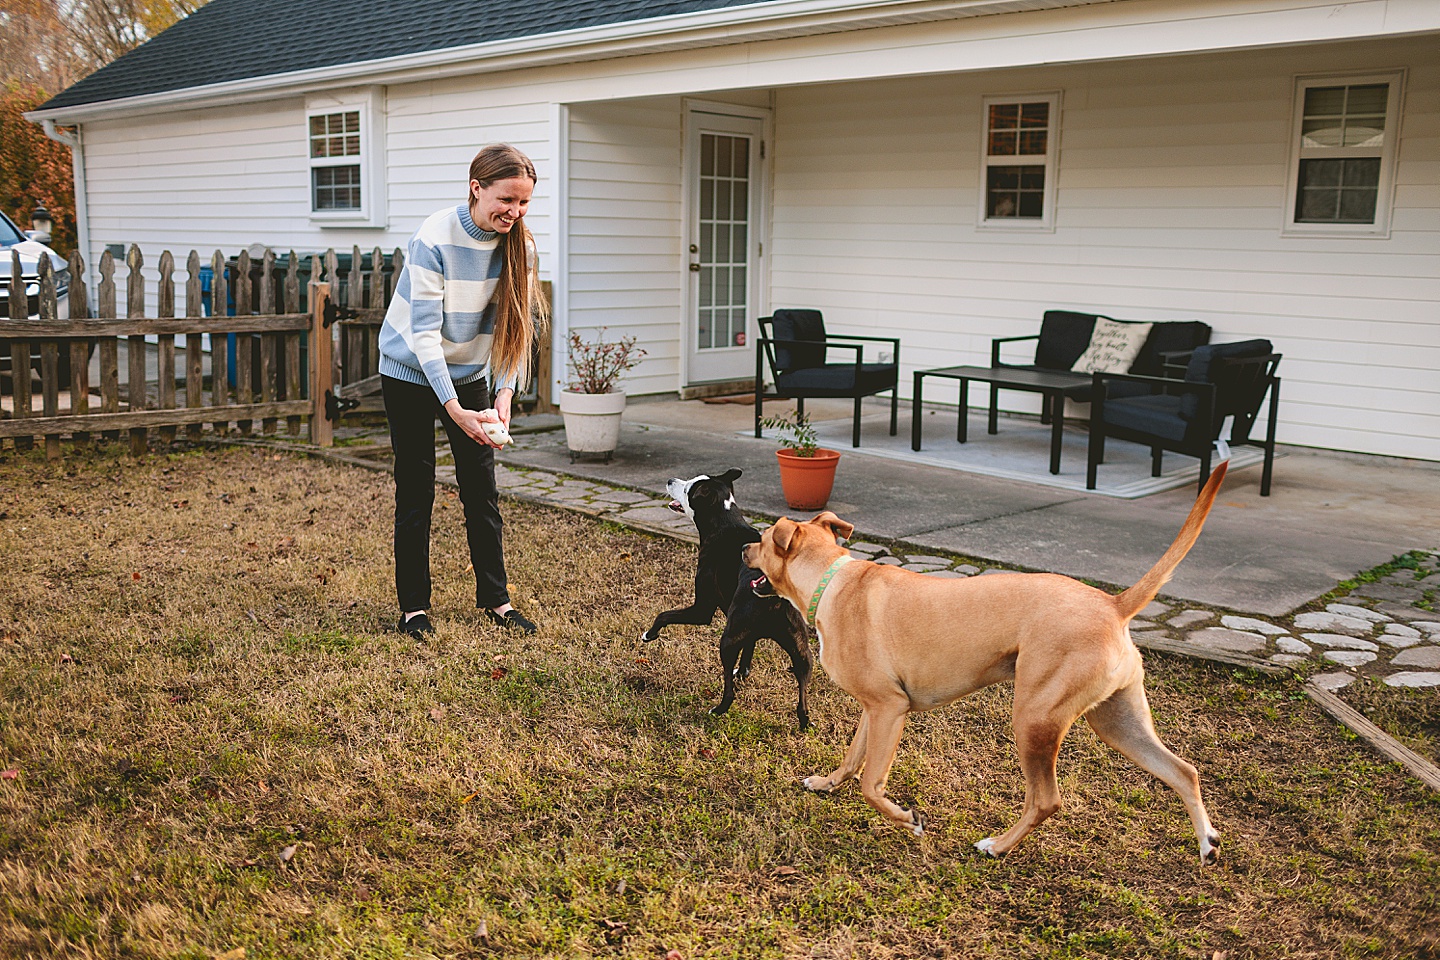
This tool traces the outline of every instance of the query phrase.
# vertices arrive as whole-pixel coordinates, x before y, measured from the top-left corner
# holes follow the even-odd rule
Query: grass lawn
[[[433,554],[437,635],[421,645],[387,631],[395,619],[390,563],[391,480],[386,474],[252,449],[184,452],[132,461],[114,445],[48,465],[39,452],[0,454],[0,891],[0,956],[190,958],[667,957],[696,958],[1137,957],[1423,957],[1440,955],[1440,798],[1371,753],[1300,694],[1299,685],[1148,654],[1150,696],[1162,738],[1197,767],[1222,844],[1220,866],[1201,870],[1188,818],[1174,795],[1076,726],[1060,757],[1066,808],[1002,861],[979,855],[971,844],[1010,825],[1024,795],[1009,728],[1010,689],[994,689],[910,722],[891,779],[891,793],[930,818],[922,840],[882,823],[852,785],[827,798],[804,793],[796,780],[836,764],[858,713],[854,702],[817,673],[810,733],[795,730],[793,683],[777,646],[764,646],[730,716],[707,715],[720,690],[715,627],[674,629],[649,646],[635,640],[657,610],[688,602],[695,548],[570,514],[506,502],[507,550],[515,602],[543,626],[536,639],[503,635],[476,617],[458,499],[438,493]]]

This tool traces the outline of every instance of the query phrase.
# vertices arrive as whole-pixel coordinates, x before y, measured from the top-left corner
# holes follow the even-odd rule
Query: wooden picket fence
[[[58,457],[63,436],[84,445],[97,433],[113,439],[127,432],[133,453],[145,451],[152,429],[172,440],[181,428],[193,439],[208,429],[220,434],[274,435],[283,420],[287,434],[297,435],[307,419],[309,441],[326,447],[333,442],[333,425],[343,410],[379,410],[377,334],[404,260],[398,249],[388,259],[378,248],[364,255],[357,246],[344,266],[334,250],[309,257],[309,281],[302,289],[299,259],[291,252],[282,271],[273,249],[254,259],[247,251],[230,260],[217,251],[210,261],[210,315],[206,315],[200,256],[192,250],[187,261],[182,316],[177,316],[173,257],[168,250],[159,256],[155,316],[147,317],[142,252],[133,245],[125,256],[124,317],[119,317],[115,257],[107,250],[100,262],[96,317],[90,318],[83,260],[77,252],[69,259],[69,316],[61,320],[54,272],[48,258],[40,258],[38,304],[27,297],[18,254],[11,256],[8,319],[0,319],[0,354],[9,347],[9,377],[0,370],[0,437],[25,450],[41,437],[49,456]],[[90,384],[91,356],[98,350],[98,384]],[[38,356],[38,387],[30,370]],[[123,384],[120,356],[126,355]],[[184,360],[177,370],[177,348]]]

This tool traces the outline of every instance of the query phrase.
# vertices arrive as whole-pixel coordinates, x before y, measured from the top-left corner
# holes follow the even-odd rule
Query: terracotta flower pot
[[[839,452],[822,448],[816,450],[814,457],[801,457],[792,449],[777,450],[782,488],[787,504],[794,509],[809,510],[820,510],[826,505],[833,487],[835,472],[840,456]]]

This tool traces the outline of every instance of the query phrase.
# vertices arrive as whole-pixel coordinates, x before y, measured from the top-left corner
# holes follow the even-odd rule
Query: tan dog
[[[851,745],[839,767],[827,776],[811,776],[802,781],[809,790],[829,792],[860,773],[862,795],[886,817],[920,835],[925,822],[920,812],[901,808],[886,797],[885,785],[907,714],[940,707],[983,687],[1004,681],[1014,681],[1013,726],[1026,787],[1023,815],[1007,832],[978,842],[975,847],[994,856],[1004,855],[1061,806],[1055,766],[1061,742],[1075,720],[1083,715],[1102,740],[1175,790],[1184,802],[1198,838],[1201,863],[1214,863],[1219,842],[1202,801],[1196,770],[1165,747],[1154,730],[1144,689],[1142,659],[1129,634],[1129,622],[1154,598],[1198,538],[1229,464],[1216,468],[1169,550],[1137,584],[1115,596],[1057,574],[1013,574],[946,580],[852,558],[836,541],[849,537],[854,527],[828,511],[803,524],[782,518],[742,552],[744,562],[766,575],[752,585],[758,594],[776,593],[795,605],[817,629],[821,663],[830,677],[864,708]]]

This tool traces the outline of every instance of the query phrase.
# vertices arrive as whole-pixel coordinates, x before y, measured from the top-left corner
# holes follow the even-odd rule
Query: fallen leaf
[[[141,579],[141,574],[138,572],[132,572],[132,580],[137,581]]]
[[[492,670],[490,676],[492,680],[498,680],[503,678],[506,676],[508,671],[503,667],[497,667]]]
[[[270,792],[270,788],[264,779],[259,779],[257,782],[257,786],[262,794],[267,794]]]
[[[18,769],[14,768],[10,768],[0,772],[0,778],[12,780],[18,779],[19,773]]]
[[[60,662],[63,663],[73,663],[75,662],[72,656],[66,652],[61,655]]]
[[[488,941],[489,934],[488,931],[488,925],[486,921],[482,919],[477,926],[473,934],[473,938],[478,941]]]
[[[793,866],[784,865],[778,867],[773,871],[773,875],[778,879],[783,880],[788,880],[796,878],[800,872]]]
[[[282,863],[290,861],[293,857],[297,849],[297,845],[291,844],[280,851],[279,858]]]
[[[242,947],[238,947],[216,956],[215,960],[244,960],[247,956],[246,948]]]
[[[683,955],[677,950],[671,949],[665,955],[664,960],[683,960]]]
[[[647,664],[651,663],[651,659],[644,657],[636,657],[635,662],[642,664]]]
[[[429,715],[432,720],[439,721],[444,719],[446,715],[446,708],[442,706],[437,706],[429,710]]]
[[[472,793],[462,798],[460,801],[461,804],[467,804],[475,798],[478,794],[478,792],[472,792]]]
[[[714,750],[710,748],[699,748],[698,755],[705,759],[710,760],[714,760],[716,755]]]

